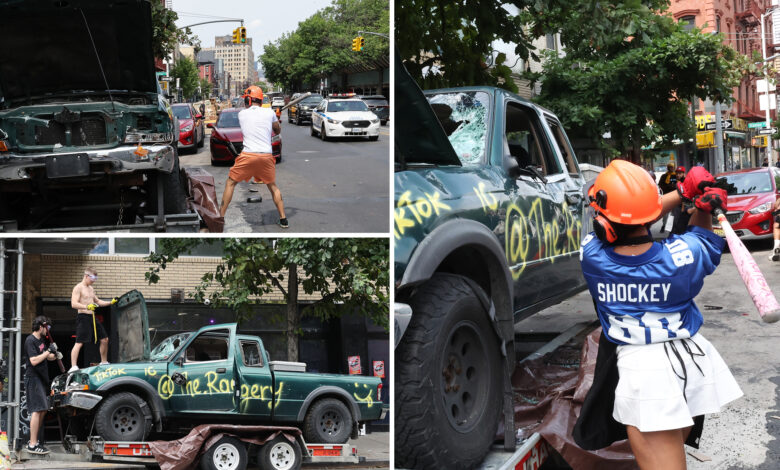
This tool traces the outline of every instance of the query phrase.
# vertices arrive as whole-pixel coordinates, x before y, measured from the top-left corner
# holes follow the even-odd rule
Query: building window
[[[679,23],[682,24],[685,30],[689,31],[696,27],[695,26],[695,16],[689,15],[690,16],[685,16],[680,18]]]
[[[716,16],[716,32],[720,32],[721,30],[721,18],[718,16]]]
[[[554,34],[547,34],[546,37],[546,48],[550,50],[557,50],[556,43],[556,39]]]
[[[148,255],[150,251],[150,240],[147,238],[115,238],[113,241],[113,249],[112,253],[117,254]]]
[[[224,254],[223,240],[216,240],[212,243],[202,243],[197,246],[182,256],[203,257],[215,257],[222,258]],[[155,239],[155,249],[158,249],[159,239]]]

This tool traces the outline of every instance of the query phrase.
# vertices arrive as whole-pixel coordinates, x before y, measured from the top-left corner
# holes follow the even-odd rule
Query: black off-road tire
[[[395,462],[398,467],[421,469],[426,468],[468,469],[476,467],[485,457],[494,438],[502,411],[502,362],[498,339],[480,297],[485,294],[474,290],[480,288],[459,275],[436,274],[432,279],[417,289],[410,300],[413,317],[395,353],[396,374],[395,385]]]
[[[121,392],[109,396],[103,399],[95,416],[95,429],[100,436],[107,441],[143,441],[148,435],[152,424],[146,417],[142,408],[146,403],[138,396],[129,392]]]
[[[310,443],[324,443],[328,444],[343,443],[347,442],[351,433],[353,419],[349,410],[340,400],[332,398],[325,398],[316,401],[307,411],[304,421],[303,432],[304,439]]]
[[[300,470],[302,463],[302,454],[300,446],[297,441],[290,442],[282,435],[280,435],[263,445],[258,452],[257,457],[259,469],[280,470]]]
[[[147,181],[148,187],[148,205],[149,209],[148,214],[154,216],[157,212],[157,179],[160,178],[164,181],[162,185],[163,191],[164,214],[179,214],[187,212],[187,207],[185,183],[180,170],[178,154],[175,157],[173,170],[168,174],[161,172],[151,172]]]
[[[234,437],[228,436],[224,436],[215,443],[201,456],[200,463],[201,470],[245,470],[248,465],[248,451],[245,443]]]

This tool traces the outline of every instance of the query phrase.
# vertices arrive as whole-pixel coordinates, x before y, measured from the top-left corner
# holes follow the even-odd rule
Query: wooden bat
[[[768,285],[755,260],[738,237],[727,220],[722,210],[716,210],[716,216],[724,232],[731,252],[740,275],[762,320],[767,323],[773,323],[780,320],[780,305]]]
[[[55,353],[57,356],[57,362],[61,373],[65,373],[65,368],[63,364],[61,358],[62,356],[58,349],[58,351],[59,352]],[[47,341],[51,344],[53,343],[53,339],[51,338],[49,330],[49,326],[47,324],[46,329],[46,335]]]
[[[286,109],[291,106],[298,103],[299,102],[308,97],[311,96],[311,92],[306,92],[301,95],[294,100],[292,100],[281,108],[282,110]]]

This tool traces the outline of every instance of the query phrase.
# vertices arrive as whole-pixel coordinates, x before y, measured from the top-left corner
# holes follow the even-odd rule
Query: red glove
[[[702,195],[695,199],[695,204],[698,209],[711,213],[718,209],[725,211],[727,211],[727,194],[725,190],[717,187],[707,187]]]
[[[705,188],[715,185],[715,178],[703,167],[692,167],[686,175],[683,181],[677,183],[677,188],[682,198],[690,200],[704,193]]]

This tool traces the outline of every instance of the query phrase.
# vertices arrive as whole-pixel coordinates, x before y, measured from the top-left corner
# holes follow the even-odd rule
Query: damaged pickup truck
[[[315,443],[342,443],[357,435],[359,423],[382,419],[387,411],[381,400],[381,379],[369,376],[305,373],[306,364],[271,361],[260,337],[238,334],[236,324],[208,325],[194,332],[178,333],[163,340],[154,350],[150,350],[148,319],[144,298],[137,290],[123,295],[111,309],[111,356],[119,357],[117,363],[86,368],[56,377],[52,384],[52,405],[64,422],[69,424],[68,434],[85,436],[95,433],[108,441],[142,441],[154,430],[171,434],[185,434],[197,424],[256,424],[298,426],[307,442]]]
[[[62,229],[92,230],[99,226],[112,227],[147,223],[161,231],[166,216],[187,214],[186,182],[180,173],[177,148],[178,126],[169,104],[160,94],[155,72],[152,44],[151,6],[147,0],[76,0],[60,1],[36,0],[0,0],[0,181],[0,231]]]

